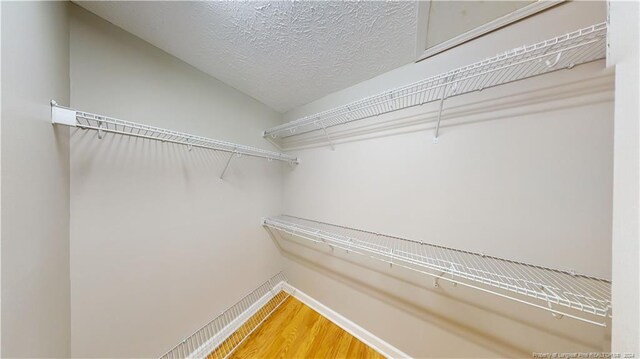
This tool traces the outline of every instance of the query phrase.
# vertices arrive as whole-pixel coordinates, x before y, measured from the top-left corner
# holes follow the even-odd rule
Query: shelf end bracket
[[[51,102],[51,112],[52,124],[59,124],[69,126],[76,127],[77,123],[76,116],[76,111],[68,108],[60,107],[53,99]]]

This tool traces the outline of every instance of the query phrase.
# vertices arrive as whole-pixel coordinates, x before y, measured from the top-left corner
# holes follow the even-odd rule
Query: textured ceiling
[[[302,2],[280,1],[276,2],[79,2],[78,4],[101,17],[209,74],[246,93],[275,109],[283,112],[408,63],[415,59],[417,2]]]

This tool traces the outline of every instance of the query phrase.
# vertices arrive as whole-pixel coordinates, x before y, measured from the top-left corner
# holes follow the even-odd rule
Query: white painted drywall
[[[610,7],[610,54],[608,61],[615,66],[615,121],[613,233],[613,292],[612,303],[614,310],[612,334],[612,351],[619,353],[635,353],[640,356],[640,235],[639,226],[640,176],[639,172],[640,150],[640,128],[638,123],[640,116],[640,71],[639,45],[640,39],[640,7],[638,2],[625,2],[613,1]]]
[[[2,277],[1,273],[2,263],[2,249],[2,237],[1,233],[2,229],[2,214],[1,216],[2,208],[1,202],[2,172],[1,160],[2,146],[1,136],[2,120],[1,122],[2,114],[2,86],[0,85],[0,354],[1,356],[2,340],[2,317],[1,313],[2,307]],[[2,58],[1,54],[2,50],[2,38],[1,34],[2,24],[2,7],[0,4],[0,84],[2,83]]]
[[[2,2],[2,179],[2,233],[2,357],[68,357],[70,352],[69,245],[69,129],[55,128],[51,125],[49,101],[53,99],[67,103],[69,99],[69,41],[67,4],[63,2]]]
[[[183,146],[110,135],[99,141],[95,132],[71,131],[71,250],[72,356],[77,357],[158,357],[281,269],[280,255],[259,223],[262,216],[281,212],[282,164],[259,159],[242,158],[232,161],[223,182],[218,179],[228,155],[199,149],[190,152]],[[270,144],[260,137],[261,130],[279,123],[281,114],[77,6],[71,5],[71,105],[82,110],[239,143],[270,148]]]
[[[439,144],[432,143],[436,104],[424,108],[425,113],[386,131],[369,133],[363,124],[330,131],[338,145],[335,151],[312,142],[312,148],[299,151],[301,166],[284,176],[285,213],[499,256],[611,278],[611,251],[613,148],[613,75],[605,71],[603,61],[584,66],[448,100]],[[528,357],[534,352],[605,352],[610,350],[610,328],[602,328],[568,319],[556,320],[549,313],[467,289],[444,285],[438,290],[432,288],[432,279],[365,259],[284,240],[275,240],[287,258],[286,271],[293,285],[407,353],[416,357]],[[285,114],[290,119],[323,110],[468,63],[523,44],[535,42],[605,20],[605,4],[570,2],[414,65],[406,66],[339,92]]]

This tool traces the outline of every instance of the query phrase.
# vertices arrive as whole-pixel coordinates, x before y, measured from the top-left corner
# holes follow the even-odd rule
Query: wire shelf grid
[[[226,358],[250,336],[256,328],[260,326],[289,296],[286,292],[280,290],[279,284],[288,281],[284,273],[280,272],[243,297],[237,302],[225,310],[218,316],[191,335],[186,338],[173,348],[159,358],[162,359],[203,358],[213,359]]]
[[[355,229],[291,216],[284,215],[278,217],[264,219],[264,225],[282,234],[290,235],[362,255],[433,276],[440,279],[463,285],[546,310],[558,317],[565,316],[601,326],[606,326],[606,322],[601,319],[595,320],[559,310],[554,304],[599,317],[610,317],[611,303],[611,282],[607,280],[555,269],[518,262],[477,253],[449,248],[432,244]]]
[[[575,66],[604,58],[606,54],[606,45],[607,23],[600,23],[567,34],[534,44],[517,48],[487,59],[401,87],[394,89],[322,112],[305,117],[265,130],[262,136],[274,138],[285,138],[331,127],[363,119],[436,101],[442,101],[447,98],[464,94],[563,69],[569,69]]]
[[[105,133],[110,133],[130,136],[184,145],[190,149],[195,147],[231,153],[239,156],[244,155],[298,164],[297,157],[290,155],[239,144],[228,142],[161,128],[81,111],[57,105],[52,101],[52,111],[53,123],[77,127],[82,129],[98,131],[99,138],[103,137]]]

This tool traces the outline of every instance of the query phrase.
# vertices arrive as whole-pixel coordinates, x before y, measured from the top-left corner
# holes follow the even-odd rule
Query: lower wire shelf
[[[211,359],[226,358],[250,336],[289,296],[282,288],[287,279],[284,273],[280,272],[251,292],[246,295],[215,318],[160,357],[160,359],[204,358]]]
[[[423,242],[385,235],[286,215],[264,219],[262,225],[283,235],[292,235],[299,238],[326,245],[386,262],[394,265],[434,276],[437,280],[441,279],[542,309],[551,312],[557,319],[564,316],[600,326],[606,326],[606,318],[611,316],[611,282],[607,280],[550,268],[542,267],[481,254],[444,247]],[[573,312],[568,312],[564,308],[570,308]]]

